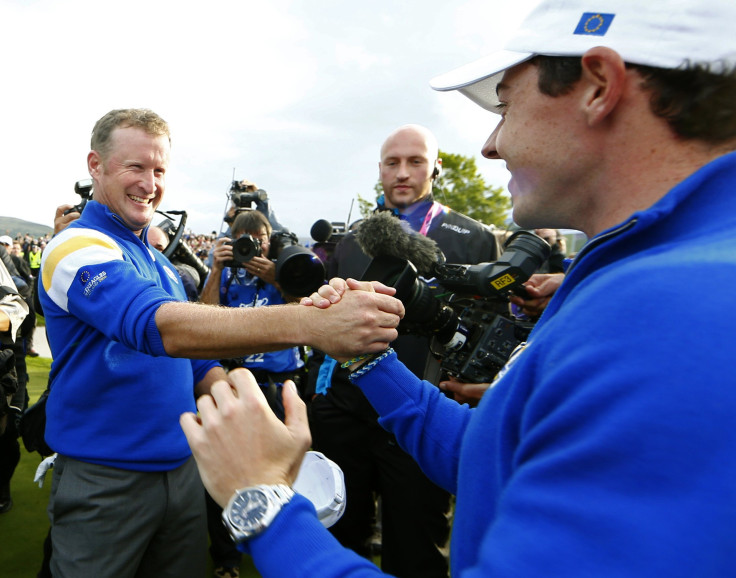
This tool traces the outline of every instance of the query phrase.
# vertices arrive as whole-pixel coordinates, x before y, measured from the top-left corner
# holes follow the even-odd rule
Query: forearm
[[[209,394],[212,384],[219,380],[227,380],[227,374],[222,367],[218,366],[211,369],[205,376],[205,377],[196,384],[194,392],[197,398],[203,395]]]
[[[238,308],[171,302],[163,305],[158,309],[155,318],[167,354],[173,357],[186,357],[198,359],[220,359],[282,349],[302,343],[308,338],[302,330],[301,317],[309,312],[308,308],[297,306],[275,306],[259,308]]]
[[[298,345],[309,345],[321,350],[336,358],[349,358],[362,353],[374,353],[384,350],[398,335],[396,327],[404,309],[399,301],[387,295],[365,290],[348,290],[338,302],[327,308],[299,305],[279,305],[251,308],[211,306],[199,303],[167,302],[159,306],[154,316],[156,336],[168,356],[198,359],[220,359],[282,349]]]
[[[4,311],[0,310],[0,332],[5,332],[9,330],[11,325],[10,324],[10,319],[9,317]]]
[[[201,292],[199,298],[200,302],[212,305],[217,305],[220,303],[219,298],[220,285],[222,274],[222,270],[215,267],[213,267]]]

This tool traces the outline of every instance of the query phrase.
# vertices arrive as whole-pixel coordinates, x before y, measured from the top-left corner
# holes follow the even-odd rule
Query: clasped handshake
[[[405,312],[403,304],[393,296],[397,290],[376,281],[359,281],[348,279],[333,278],[328,284],[320,287],[318,291],[300,301],[300,305],[328,311],[333,305],[340,303],[340,307],[332,308],[329,320],[316,318],[317,330],[321,329],[326,335],[313,336],[316,346],[340,362],[345,361],[359,354],[380,352],[388,347],[398,336],[397,328]]]
[[[305,404],[300,398],[293,382],[286,380],[282,394],[286,421],[281,422],[272,411],[252,374],[247,369],[236,369],[227,374],[227,379],[215,382],[210,389],[210,395],[202,395],[197,402],[198,416],[188,412],[181,416],[180,423],[195,457],[203,482],[213,499],[224,507],[237,489],[262,484],[284,484],[291,486],[296,478],[304,455],[312,443]],[[398,336],[397,327],[404,314],[403,304],[393,297],[395,290],[380,283],[333,279],[312,295],[301,300],[296,312],[300,316],[306,313],[324,334],[313,341],[340,362],[348,360],[360,353],[377,353],[387,348]],[[324,309],[324,317],[314,314]]]

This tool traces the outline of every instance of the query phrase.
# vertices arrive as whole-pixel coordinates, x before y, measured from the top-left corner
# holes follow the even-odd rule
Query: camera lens
[[[285,293],[294,296],[306,296],[317,290],[325,282],[325,269],[323,263],[314,253],[299,245],[293,245],[283,249],[276,263],[276,278]]]
[[[245,263],[262,254],[260,241],[249,235],[242,236],[233,243],[233,260],[238,263]]]

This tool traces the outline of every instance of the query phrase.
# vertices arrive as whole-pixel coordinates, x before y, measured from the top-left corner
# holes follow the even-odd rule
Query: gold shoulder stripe
[[[42,272],[42,280],[44,288],[49,292],[54,272],[60,261],[75,251],[92,246],[98,246],[103,248],[110,249],[122,257],[122,251],[113,241],[98,237],[85,235],[80,235],[72,237],[55,247],[50,254],[46,257]]]

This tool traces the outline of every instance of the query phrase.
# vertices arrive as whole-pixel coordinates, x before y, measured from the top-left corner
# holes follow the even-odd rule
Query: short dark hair
[[[685,139],[698,139],[717,145],[736,138],[736,70],[732,68],[716,75],[707,65],[689,64],[677,69],[665,69],[632,64],[626,64],[630,68],[636,70],[642,78],[642,87],[651,92],[650,107],[654,115],[666,120],[676,134]],[[569,93],[582,76],[581,57],[571,57],[537,56],[530,61],[539,68],[538,88],[544,94],[555,97]]]
[[[271,236],[272,228],[268,220],[264,214],[256,210],[247,210],[238,213],[232,225],[231,230],[234,233],[247,233],[265,228],[268,235]]]

